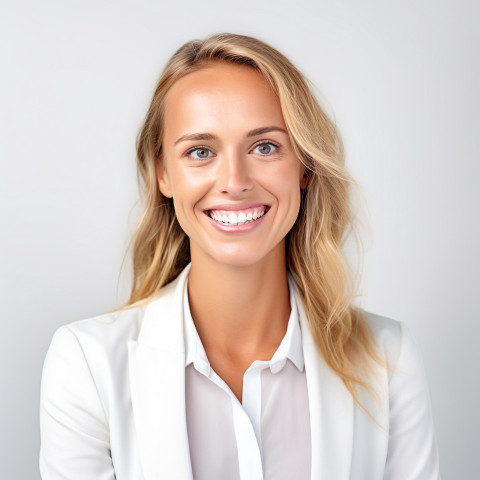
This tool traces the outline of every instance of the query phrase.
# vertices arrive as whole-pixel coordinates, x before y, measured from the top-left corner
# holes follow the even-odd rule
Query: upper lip
[[[212,206],[204,210],[207,211],[217,210],[234,211],[243,210],[251,208],[269,207],[269,205],[265,203],[253,202],[252,203],[232,204],[224,204]]]

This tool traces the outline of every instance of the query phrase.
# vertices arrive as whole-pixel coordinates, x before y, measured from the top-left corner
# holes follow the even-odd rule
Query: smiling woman
[[[138,140],[138,165],[145,208],[133,244],[134,280],[129,304],[115,312],[62,327],[56,333],[46,359],[42,383],[41,416],[42,445],[40,462],[43,479],[242,479],[438,479],[438,461],[428,394],[421,360],[404,325],[360,310],[352,305],[353,292],[341,249],[352,221],[348,197],[350,178],[345,170],[341,140],[335,126],[316,101],[301,73],[278,51],[254,38],[224,33],[184,45],[172,57],[160,78]]]
[[[160,191],[165,197],[174,199],[176,218],[189,239],[192,268],[189,277],[193,289],[197,271],[210,271],[222,275],[227,265],[246,266],[256,265],[267,271],[285,255],[285,239],[296,220],[300,205],[300,185],[306,183],[305,169],[291,146],[278,98],[258,71],[250,67],[222,63],[211,65],[182,78],[169,90],[165,102],[165,117],[169,119],[165,126],[162,149],[162,161],[157,163],[157,174]]]

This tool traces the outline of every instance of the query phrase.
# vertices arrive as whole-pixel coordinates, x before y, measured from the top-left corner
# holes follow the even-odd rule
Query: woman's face
[[[269,257],[283,258],[285,237],[293,225],[299,212],[301,187],[304,169],[291,147],[279,101],[260,74],[250,67],[219,63],[204,68],[180,79],[168,92],[165,104],[165,123],[161,162],[157,165],[157,176],[160,190],[164,196],[173,198],[176,215],[181,226],[190,239],[192,263],[204,260],[239,266],[251,265]]]

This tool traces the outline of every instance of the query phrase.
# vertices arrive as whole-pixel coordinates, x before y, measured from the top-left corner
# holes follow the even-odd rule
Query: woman
[[[42,446],[40,460],[43,479],[299,479],[438,479],[438,463],[429,401],[421,361],[403,324],[357,310],[351,305],[352,293],[341,249],[351,218],[348,200],[349,178],[344,168],[341,142],[334,124],[320,108],[302,75],[282,54],[254,38],[225,34],[187,43],[174,54],[162,74],[138,140],[138,166],[144,188],[144,211],[133,248],[134,279],[131,297],[125,309],[60,328],[55,335],[44,366],[41,405]]]

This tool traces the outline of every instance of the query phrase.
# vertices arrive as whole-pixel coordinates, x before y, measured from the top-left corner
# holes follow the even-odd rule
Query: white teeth
[[[265,210],[261,209],[254,209],[248,211],[248,213],[243,212],[236,213],[232,212],[227,215],[226,213],[221,213],[217,211],[210,211],[210,217],[214,220],[220,223],[228,225],[242,225],[246,223],[251,222],[256,220],[265,214]]]

